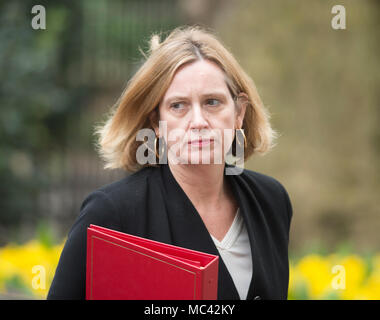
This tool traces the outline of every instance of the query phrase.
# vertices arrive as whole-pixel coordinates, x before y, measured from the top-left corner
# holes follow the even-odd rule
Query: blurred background
[[[278,1],[218,0],[123,0],[9,1],[1,0],[0,6],[0,299],[45,299],[67,233],[78,214],[82,201],[89,192],[128,173],[117,171],[105,171],[94,149],[94,126],[104,120],[105,114],[116,102],[129,79],[143,63],[142,51],[147,51],[149,35],[154,32],[165,32],[184,24],[199,24],[211,28],[254,80],[263,101],[271,114],[272,125],[280,134],[276,147],[265,156],[255,156],[246,161],[246,168],[270,175],[281,181],[288,191],[293,205],[293,216],[290,240],[291,272],[289,299],[380,299],[380,105],[380,36],[380,2],[365,0],[316,1],[289,0]],[[330,11],[337,3],[346,9],[346,30],[334,30],[330,21],[337,15]],[[46,11],[46,29],[34,30],[30,22],[36,15],[31,12],[34,5],[42,5]],[[333,270],[336,265],[343,266],[344,273]],[[45,274],[35,267],[42,266]]]

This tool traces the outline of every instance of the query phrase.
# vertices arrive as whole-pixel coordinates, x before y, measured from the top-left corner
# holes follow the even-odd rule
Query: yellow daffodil
[[[353,254],[345,255],[332,254],[328,255],[308,254],[297,260],[291,259],[289,266],[289,288],[288,299],[380,299],[380,254],[375,255],[367,260],[358,255]],[[7,294],[8,290],[17,291],[14,287],[22,287],[24,295],[22,298],[28,297],[42,299],[46,297],[63,247],[63,243],[55,246],[48,246],[34,240],[22,245],[7,244],[7,246],[0,248],[0,293]]]

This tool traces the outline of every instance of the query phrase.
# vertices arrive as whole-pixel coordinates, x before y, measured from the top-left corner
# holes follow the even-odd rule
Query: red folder
[[[163,243],[93,225],[87,229],[87,260],[86,283],[86,300],[125,300],[217,300],[218,256]]]

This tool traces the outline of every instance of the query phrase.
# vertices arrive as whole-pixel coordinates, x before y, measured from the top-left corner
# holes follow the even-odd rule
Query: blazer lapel
[[[236,198],[239,203],[249,237],[251,247],[252,259],[252,277],[247,296],[247,300],[265,298],[268,290],[273,284],[269,278],[270,274],[269,268],[265,266],[264,262],[270,260],[272,250],[271,247],[271,241],[268,237],[268,228],[262,208],[256,197],[254,192],[255,186],[248,184],[243,174],[241,175],[235,175],[228,176],[232,186],[232,189]]]
[[[252,213],[245,194],[240,188],[239,184],[236,180],[236,176],[227,176],[230,182],[231,188],[234,194],[236,201],[239,203],[240,211],[243,217],[245,223],[249,238],[251,251],[252,261],[252,275],[248,291],[247,298],[245,299],[249,300],[253,298],[253,291],[255,280],[255,271],[257,261],[255,256],[256,252],[254,249],[256,244],[254,231],[254,227],[253,222],[251,218]]]
[[[165,198],[169,220],[172,243],[175,245],[219,256],[218,285],[218,300],[235,300],[240,299],[239,295],[230,274],[221,257],[201,217],[191,201],[175,179],[168,164],[160,164],[163,187],[167,196]]]

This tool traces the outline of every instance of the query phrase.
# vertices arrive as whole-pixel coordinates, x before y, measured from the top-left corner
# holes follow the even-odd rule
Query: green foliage
[[[20,294],[24,295],[29,298],[29,297],[32,298],[32,292],[25,284],[20,275],[14,275],[14,276],[8,279],[6,279],[5,284],[5,291],[9,293],[16,292],[19,296]]]
[[[294,290],[290,291],[288,294],[288,299],[291,300],[308,300],[310,299],[309,294],[308,295],[309,290],[308,286],[306,282],[301,282],[294,285]]]
[[[36,208],[39,189],[44,187],[48,179],[43,168],[52,153],[61,151],[65,147],[68,124],[75,118],[76,107],[80,104],[85,92],[85,88],[71,87],[65,78],[65,70],[70,67],[71,52],[66,50],[65,34],[72,31],[67,27],[71,23],[68,17],[75,18],[76,6],[75,1],[67,1],[64,6],[58,1],[40,2],[49,8],[49,28],[45,30],[34,30],[30,24],[33,1],[7,1],[0,4],[0,81],[0,153],[0,178],[3,186],[0,191],[0,224],[20,223],[24,219],[34,221],[37,216]]]
[[[41,190],[48,190],[52,184],[52,174],[49,170],[60,171],[53,174],[59,185],[66,170],[61,167],[66,161],[66,152],[75,148],[85,150],[93,149],[92,123],[96,118],[90,108],[97,96],[110,87],[125,84],[131,74],[142,60],[138,48],[146,49],[146,41],[151,32],[168,30],[174,26],[175,16],[169,14],[167,8],[173,8],[175,1],[171,0],[159,1],[142,1],[68,0],[64,1],[52,0],[28,1],[0,1],[0,178],[3,186],[0,190],[0,225],[5,227],[0,234],[0,243],[6,241],[9,227],[25,223],[37,225],[39,220],[48,218],[39,210]],[[31,25],[32,16],[31,9],[36,4],[44,6],[46,10],[46,30],[34,30]],[[56,159],[60,160],[57,168]]]
[[[40,221],[38,224],[37,229],[37,239],[39,243],[40,243],[47,248],[50,248],[55,245],[55,238],[51,227],[44,221]]]

